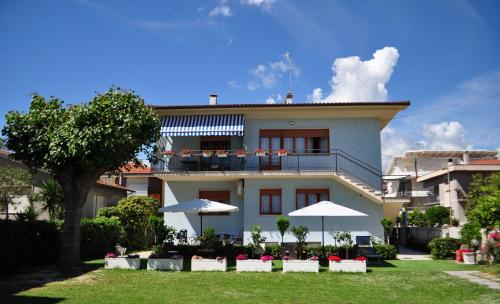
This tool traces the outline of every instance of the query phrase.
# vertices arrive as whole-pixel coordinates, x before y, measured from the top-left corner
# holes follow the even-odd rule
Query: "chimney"
[[[451,159],[448,159],[448,166],[452,166],[453,164],[453,159],[449,158]]]
[[[216,94],[211,94],[209,98],[209,105],[217,105],[217,99],[218,95]]]
[[[293,102],[293,96],[291,92],[288,92],[285,99],[285,104],[292,104]]]
[[[468,151],[465,151],[463,155],[463,164],[466,165],[470,164],[470,156]]]

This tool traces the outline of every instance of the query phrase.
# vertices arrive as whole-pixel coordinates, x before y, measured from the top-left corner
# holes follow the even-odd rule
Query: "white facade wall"
[[[144,196],[148,196],[148,177],[141,177],[127,176],[127,183],[126,187],[131,190],[134,190],[135,192],[128,195]]]

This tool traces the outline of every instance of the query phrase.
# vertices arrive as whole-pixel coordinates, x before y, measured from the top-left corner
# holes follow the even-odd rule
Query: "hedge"
[[[390,244],[386,244],[380,243],[382,244],[374,244],[374,249],[377,253],[381,255],[384,260],[393,260],[397,258],[398,249],[394,245]]]
[[[93,219],[85,218],[81,220],[81,258],[84,260],[99,258],[103,258],[106,253],[115,251],[115,245],[122,240],[123,230],[120,221],[117,217],[105,218],[107,217],[98,217]]]
[[[460,240],[452,238],[437,238],[430,241],[428,246],[434,259],[450,259],[454,257],[456,251],[460,246]]]

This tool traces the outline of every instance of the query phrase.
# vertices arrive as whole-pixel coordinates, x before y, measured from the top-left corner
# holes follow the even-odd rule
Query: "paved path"
[[[453,276],[461,278],[466,279],[471,282],[486,286],[491,288],[494,289],[500,290],[500,282],[498,282],[498,278],[492,275],[483,273],[479,271],[445,271],[445,274],[446,273]]]
[[[424,252],[422,252],[406,248],[407,247],[400,247],[399,249],[399,253],[397,256],[398,259],[403,260],[430,260],[432,259],[430,255]]]

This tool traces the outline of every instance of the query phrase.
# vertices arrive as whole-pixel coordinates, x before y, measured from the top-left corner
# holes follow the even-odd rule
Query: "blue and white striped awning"
[[[162,120],[161,135],[164,136],[243,136],[244,132],[244,114],[225,114],[223,115],[200,115],[178,116],[164,116]]]

